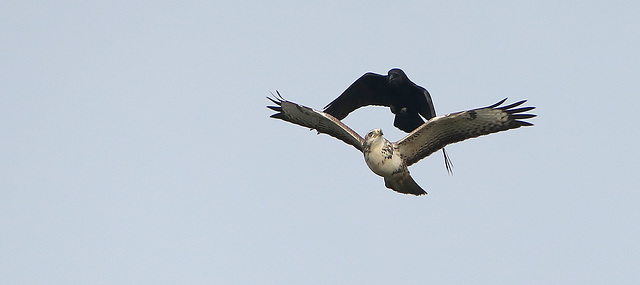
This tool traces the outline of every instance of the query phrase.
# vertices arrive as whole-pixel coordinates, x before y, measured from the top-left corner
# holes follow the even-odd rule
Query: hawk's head
[[[365,141],[371,139],[375,139],[375,138],[383,136],[383,133],[381,129],[377,128],[372,130],[364,137]]]
[[[365,151],[369,149],[376,142],[384,140],[383,135],[383,133],[381,129],[377,128],[378,129],[374,129],[367,133],[367,135],[365,136],[363,144]]]

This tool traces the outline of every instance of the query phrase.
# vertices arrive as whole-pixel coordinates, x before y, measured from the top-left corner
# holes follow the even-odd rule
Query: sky
[[[405,1],[338,1],[322,2],[288,1],[4,1],[0,6],[0,220],[0,284],[608,284],[638,284],[640,280],[640,214],[638,128],[635,124],[640,86],[640,4],[636,1]],[[320,110],[365,72],[385,73],[394,67],[402,68],[412,81],[430,90],[438,115],[490,105],[508,96],[508,102],[526,99],[538,117],[531,120],[535,126],[498,133],[447,146],[455,174],[447,174],[440,151],[409,168],[413,177],[430,195],[418,197],[399,194],[384,187],[383,179],[370,171],[356,149],[333,138],[271,117],[267,97],[277,90],[284,98]],[[351,114],[343,121],[361,135],[380,127],[390,141],[400,140],[404,134],[392,126],[393,116],[386,107],[366,107]]]

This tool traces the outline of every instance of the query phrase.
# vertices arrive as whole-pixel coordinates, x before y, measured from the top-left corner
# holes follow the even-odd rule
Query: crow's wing
[[[392,97],[388,93],[387,80],[387,76],[373,73],[366,73],[349,86],[341,95],[330,103],[324,108],[324,112],[340,120],[344,119],[351,112],[361,107],[371,105],[390,106]]]
[[[426,89],[420,86],[413,84],[417,94],[420,103],[419,106],[419,112],[424,118],[428,120],[436,116],[436,114],[433,102],[429,93]]]

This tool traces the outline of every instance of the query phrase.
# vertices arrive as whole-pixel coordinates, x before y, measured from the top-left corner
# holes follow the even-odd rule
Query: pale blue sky
[[[492,1],[334,2],[178,1],[6,1],[0,4],[0,192],[0,284],[589,284],[637,284],[640,280],[640,209],[637,110],[640,85],[640,4],[636,1]],[[410,79],[430,91],[439,114],[486,106],[506,97],[536,106],[535,126],[482,137],[447,147],[454,165],[454,176],[447,175],[440,152],[409,168],[415,180],[430,193],[424,197],[404,196],[385,188],[382,179],[368,169],[360,153],[340,141],[270,117],[266,95],[277,89],[288,99],[320,110],[365,72],[385,73],[394,66],[404,69]],[[355,112],[344,121],[361,134],[380,126],[391,141],[404,135],[392,127],[393,116],[388,109],[371,107]]]

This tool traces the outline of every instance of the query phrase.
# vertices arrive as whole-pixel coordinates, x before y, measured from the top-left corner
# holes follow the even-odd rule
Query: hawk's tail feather
[[[425,195],[428,193],[422,189],[412,178],[409,173],[404,173],[406,174],[397,175],[387,178],[386,176],[384,179],[386,187],[400,193],[406,194],[410,194],[418,196],[419,195]]]

